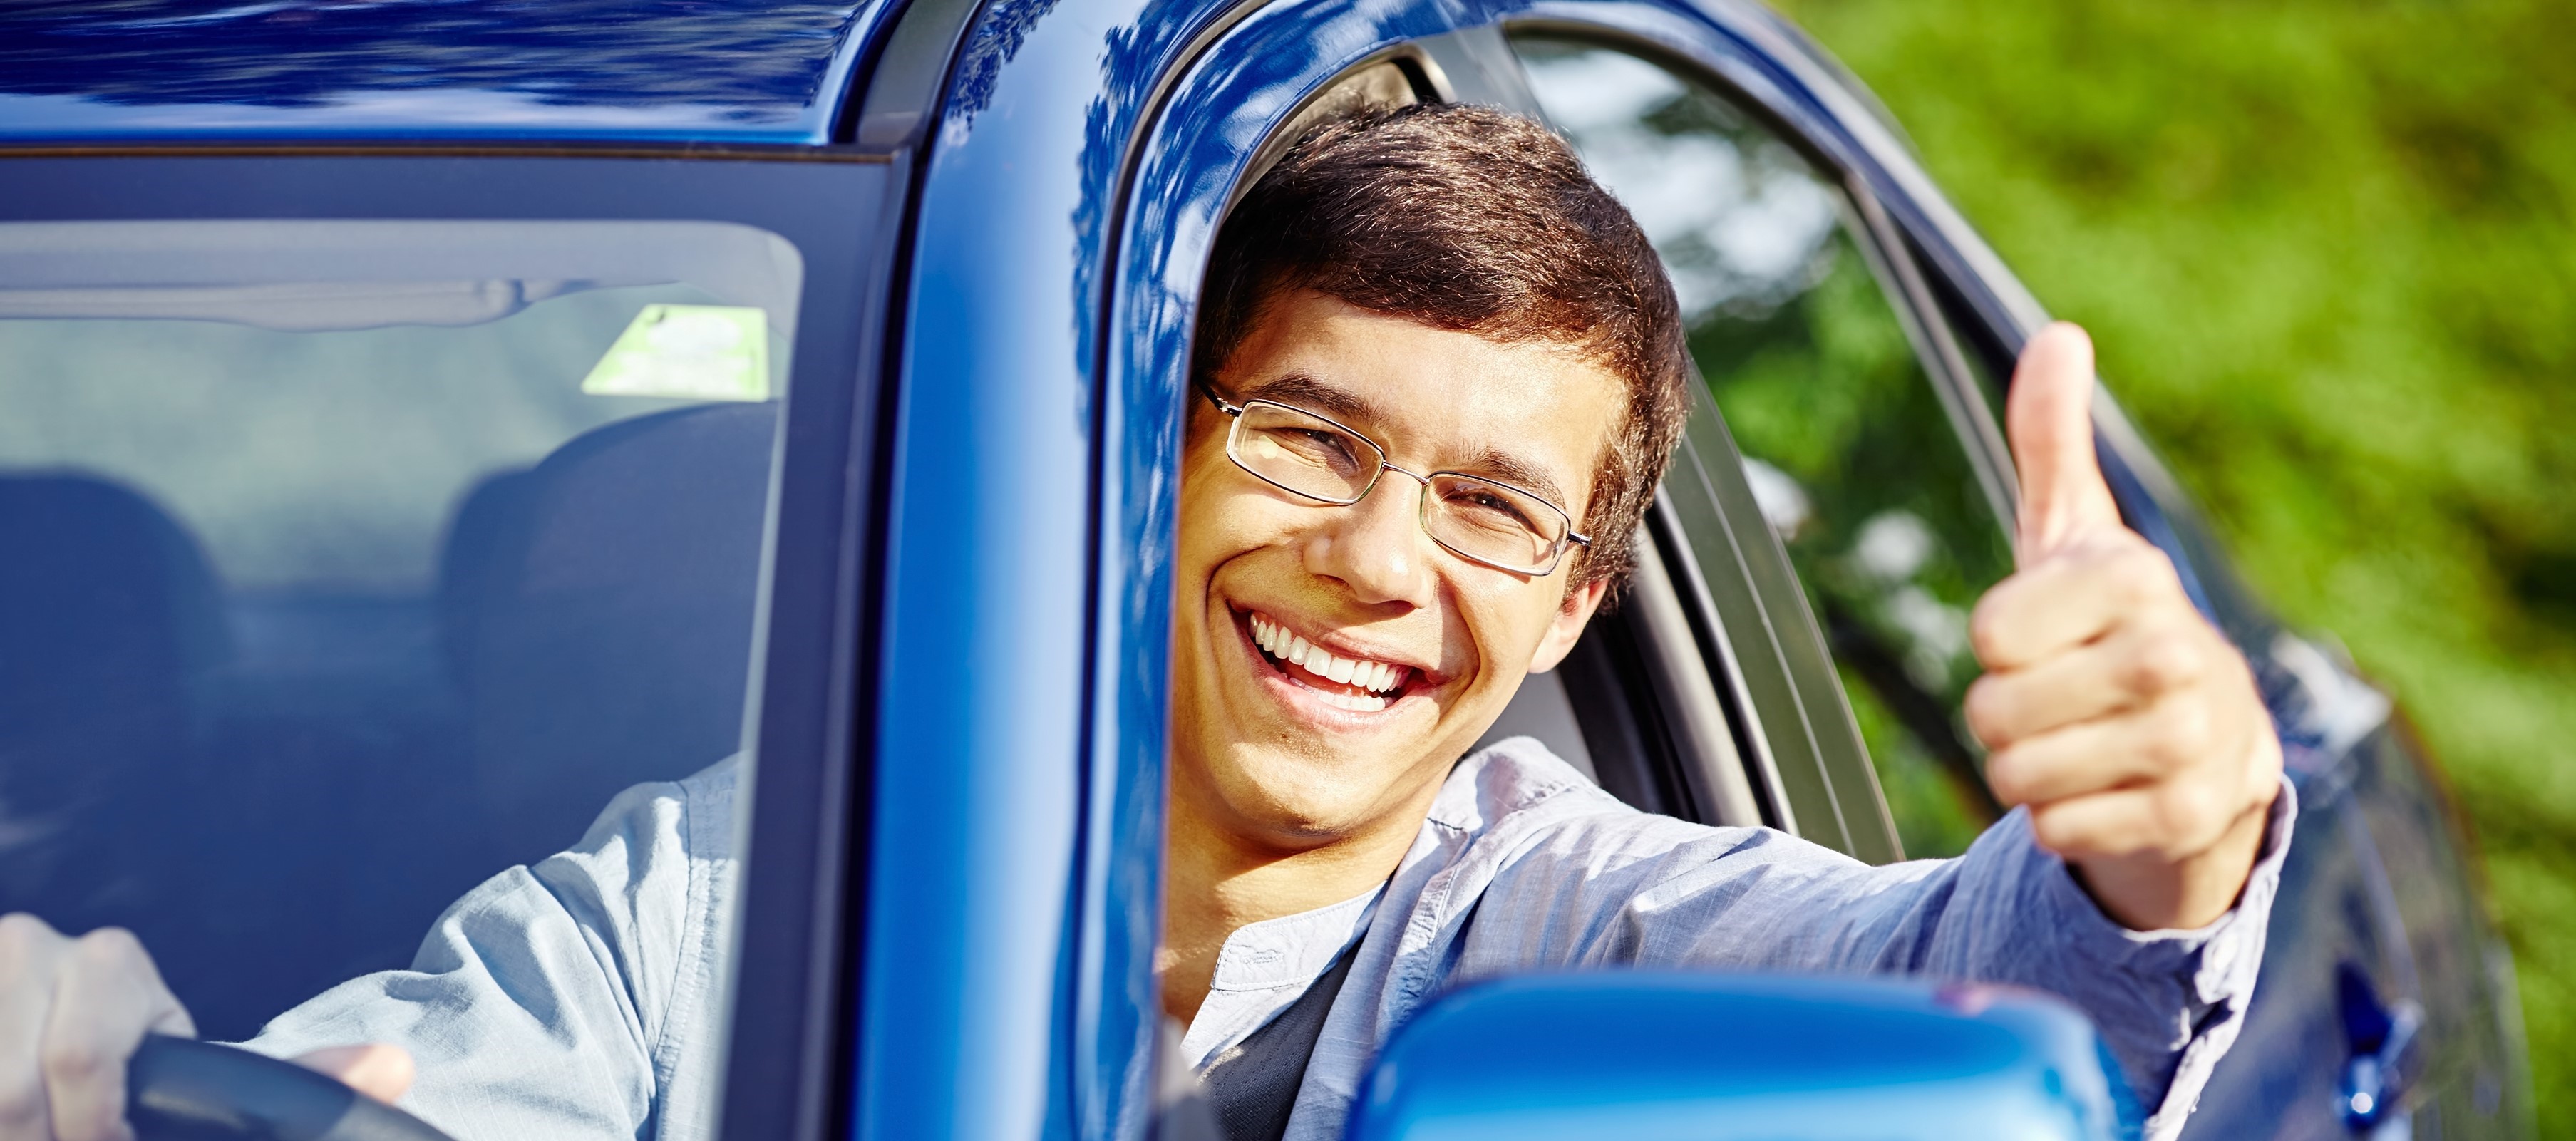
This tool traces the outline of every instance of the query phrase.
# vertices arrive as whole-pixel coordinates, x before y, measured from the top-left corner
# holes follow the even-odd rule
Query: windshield
[[[639,782],[683,778],[740,751],[802,261],[794,245],[765,230],[717,222],[157,221],[0,224],[0,760],[0,911],[31,911],[68,932],[116,924],[139,933],[206,1038],[243,1039],[286,1008],[356,974],[406,966],[438,913],[486,876],[571,846],[616,791]]]

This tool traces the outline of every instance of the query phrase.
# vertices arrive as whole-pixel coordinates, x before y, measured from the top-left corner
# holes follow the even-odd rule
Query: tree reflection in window
[[[1981,777],[1983,754],[1959,717],[1961,699],[1979,671],[1967,638],[1968,614],[1978,596],[2012,569],[2008,541],[1890,304],[1846,229],[1844,199],[1797,152],[1717,95],[1637,57],[1589,45],[1523,39],[1516,43],[1540,102],[1599,179],[1626,203],[1667,263],[1688,324],[1691,350],[1740,448],[1765,517],[1780,537],[1815,608],[1908,855],[1943,856],[1960,853],[1998,810]]]

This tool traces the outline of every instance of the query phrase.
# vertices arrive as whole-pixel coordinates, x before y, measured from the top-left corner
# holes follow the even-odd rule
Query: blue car
[[[1942,196],[1869,93],[1791,25],[1748,0],[261,0],[15,4],[0,24],[0,910],[136,931],[207,1039],[234,1040],[343,979],[404,966],[445,906],[491,874],[565,848],[621,789],[747,758],[745,894],[734,935],[728,1062],[701,1105],[728,1138],[1179,1137],[1187,1101],[1158,1077],[1155,989],[1174,509],[1192,315],[1218,220],[1306,123],[1354,107],[1449,101],[1495,104],[1553,124],[1633,212],[1671,271],[1707,392],[1643,531],[1632,593],[1518,697],[1493,735],[1534,735],[1635,807],[1709,823],[1770,825],[1870,862],[1957,854],[1999,811],[1962,718],[1969,606],[2010,571],[2014,476],[1997,422],[2010,365],[2046,312]],[[2117,406],[2096,401],[2101,458],[2127,522],[2171,557],[2194,601],[2250,658],[2282,733],[2301,808],[2254,1005],[2186,1137],[2529,1137],[2514,980],[2457,816],[2401,717],[2332,647],[2269,616]],[[2115,1136],[2127,1121],[2072,1010],[2036,996],[1815,979],[1602,975],[1504,982],[1451,995],[1389,1045],[1351,1127],[1355,1136],[1779,1137]],[[136,1075],[136,1104],[237,1136],[316,1137],[349,1108],[272,1067],[185,1055]],[[1750,1053],[1693,1036],[1713,1018],[1758,1031]],[[341,1136],[423,1136],[416,1121],[369,1118]]]

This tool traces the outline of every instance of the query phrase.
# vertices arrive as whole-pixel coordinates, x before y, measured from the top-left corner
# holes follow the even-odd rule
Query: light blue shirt
[[[1336,1138],[1367,1063],[1391,1031],[1448,985],[1531,968],[1646,965],[1888,973],[2027,985],[2066,996],[2091,1015],[2151,1116],[2148,1137],[2171,1138],[2238,1031],[2251,997],[2296,806],[2286,782],[2252,878],[2234,911],[2198,931],[2131,932],[2105,917],[2055,857],[2032,843],[2023,813],[2007,816],[1958,859],[1872,867],[1769,829],[1714,828],[1636,812],[1531,740],[1515,737],[1462,761],[1446,781],[1415,842],[1386,885],[1354,900],[1241,928],[1223,945],[1210,994],[1179,1048],[1196,1067],[1275,1016],[1357,939],[1360,951],[1317,1040],[1287,1133],[1292,1141]],[[412,969],[352,979],[278,1018],[249,1046],[278,1056],[360,1041],[400,1043],[420,1065],[405,1107],[464,1141],[540,1138],[708,1139],[720,1086],[726,970],[736,866],[735,763],[730,760],[681,782],[640,786],[618,797],[574,850],[497,876],[451,906],[426,939]]]

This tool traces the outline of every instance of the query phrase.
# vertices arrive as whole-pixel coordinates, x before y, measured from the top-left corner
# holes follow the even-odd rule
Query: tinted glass
[[[2011,571],[2009,546],[1898,317],[1848,228],[1846,199],[1795,150],[1717,93],[1634,56],[1586,44],[1516,40],[1535,93],[1597,177],[1628,206],[1664,258],[1686,316],[1692,353],[1740,449],[1765,517],[1786,547],[1822,626],[1908,856],[1943,856],[1961,852],[1995,812],[1979,776],[1982,753],[1959,719],[1959,703],[1978,670],[1967,641],[1967,614],[1982,591]]]
[[[0,525],[11,557],[0,561],[0,910],[29,910],[72,932],[112,923],[136,929],[207,1037],[244,1038],[285,1008],[355,974],[405,966],[438,912],[485,876],[571,846],[618,789],[690,775],[741,750],[782,395],[802,269],[789,242],[748,226],[681,222],[240,222],[0,224]]]

